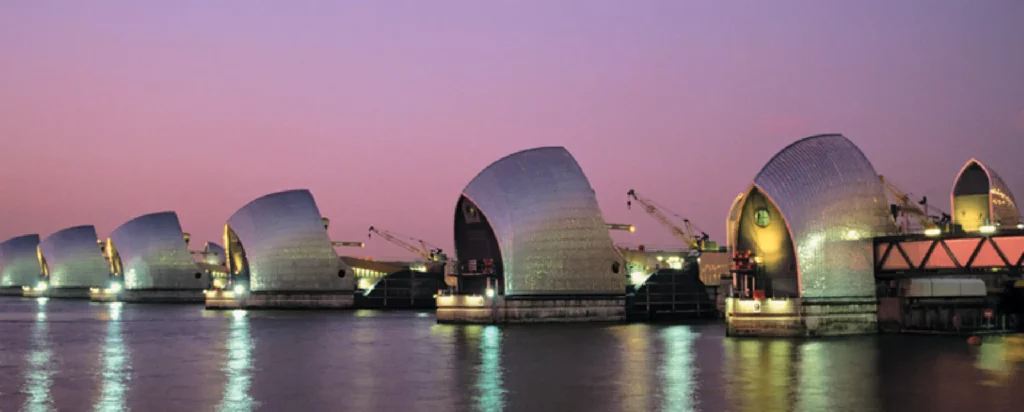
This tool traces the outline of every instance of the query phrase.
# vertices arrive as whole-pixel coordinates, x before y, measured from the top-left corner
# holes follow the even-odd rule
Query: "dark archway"
[[[497,294],[504,294],[505,282],[500,248],[493,230],[485,215],[479,209],[475,203],[465,196],[461,196],[455,212],[455,245],[459,268],[459,292],[465,294],[482,294],[486,292],[487,286],[487,279],[496,279],[498,287]]]

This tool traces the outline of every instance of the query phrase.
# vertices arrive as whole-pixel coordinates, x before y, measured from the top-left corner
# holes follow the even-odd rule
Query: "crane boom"
[[[941,212],[942,218],[930,215],[927,211],[911,200],[910,194],[903,191],[898,188],[882,175],[879,175],[879,179],[885,188],[896,201],[896,209],[893,217],[898,220],[898,215],[902,215],[903,219],[902,228],[904,232],[909,232],[909,220],[911,216],[926,230],[937,228],[937,221],[941,222],[948,219],[948,214]],[[923,198],[919,203],[927,208],[927,198]]]
[[[442,250],[436,247],[432,247],[426,241],[408,236],[402,235],[385,230],[378,229],[371,225],[369,230],[368,238],[375,234],[400,247],[429,261],[437,261],[443,258]],[[418,243],[419,247],[416,246],[410,242]],[[409,241],[404,240],[399,237],[407,238]]]
[[[705,232],[697,235],[691,222],[687,218],[682,218],[684,224],[683,228],[676,224],[657,206],[651,200],[639,195],[631,188],[627,193],[628,198],[627,207],[631,206],[631,201],[635,201],[641,205],[648,214],[664,226],[669,229],[672,234],[681,240],[688,246],[699,251],[703,243],[709,237]]]

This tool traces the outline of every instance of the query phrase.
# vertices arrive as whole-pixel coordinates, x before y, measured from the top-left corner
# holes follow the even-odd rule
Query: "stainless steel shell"
[[[0,287],[10,287],[35,286],[40,280],[41,267],[38,260],[37,249],[40,242],[39,234],[30,234],[12,238],[0,243]]]
[[[491,164],[472,180],[463,191],[464,195],[476,204],[491,225],[501,251],[506,295],[555,294],[598,294],[625,293],[625,275],[613,273],[611,265],[619,259],[597,202],[595,194],[581,168],[571,154],[563,147],[544,147],[514,153]]]
[[[353,271],[341,262],[322,223],[320,212],[311,193],[305,189],[286,191],[267,195],[254,200],[237,211],[226,223],[237,237],[245,253],[250,275],[250,287],[252,291],[354,291]]]
[[[214,242],[207,242],[204,246],[203,262],[208,264],[217,265],[225,265],[225,259],[226,253],[224,247]]]
[[[140,216],[123,224],[112,232],[109,237],[120,258],[123,271],[124,287],[129,290],[150,289],[204,289],[206,282],[201,276],[201,271],[191,256],[183,237],[182,229],[177,216],[174,212],[169,211]]]
[[[767,163],[754,180],[755,186],[765,193],[783,214],[796,249],[798,278],[802,297],[812,298],[874,296],[874,282],[872,237],[890,234],[895,231],[889,212],[884,190],[871,163],[855,144],[841,134],[812,136],[795,142],[778,153]]]
[[[54,288],[69,288],[100,287],[108,285],[110,272],[108,265],[101,252],[95,228],[90,225],[69,228],[53,233],[39,243],[39,255],[47,264],[49,276],[49,287]]]

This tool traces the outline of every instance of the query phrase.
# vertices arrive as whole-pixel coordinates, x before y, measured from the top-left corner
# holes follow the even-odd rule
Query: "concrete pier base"
[[[490,297],[475,295],[438,295],[436,317],[438,323],[457,323],[480,324],[507,323],[560,322],[616,322],[625,320],[625,296],[573,296],[539,297],[535,296],[523,297],[504,296]]]
[[[749,299],[727,298],[726,306],[727,336],[765,336],[788,337],[833,336],[845,335],[870,334],[878,333],[878,304],[874,296],[863,298],[840,298],[818,299],[793,298],[787,299]]]
[[[33,289],[23,291],[23,297],[46,297],[60,299],[90,299],[90,288],[49,288],[45,290],[41,291]]]
[[[345,309],[352,308],[354,304],[354,292],[342,291],[329,293],[315,292],[251,292],[238,295],[230,291],[206,291],[205,296],[205,308],[210,309]]]
[[[24,296],[25,290],[20,286],[16,287],[8,287],[0,288],[0,296],[13,296],[20,297]]]

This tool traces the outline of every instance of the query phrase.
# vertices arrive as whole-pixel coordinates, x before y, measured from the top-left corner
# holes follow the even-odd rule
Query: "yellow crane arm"
[[[428,248],[425,247],[425,242],[420,239],[419,244],[424,245],[423,250],[399,238],[392,233],[386,230],[380,230],[372,226],[368,229],[371,234],[375,234],[394,244],[399,246],[408,251],[428,260],[432,260],[431,253]]]
[[[627,195],[630,199],[634,200],[642,206],[644,211],[664,226],[669,229],[672,234],[683,241],[687,245],[692,248],[698,247],[697,237],[692,232],[680,227],[672,222],[671,219],[662,212],[649,200],[636,194],[634,190],[630,189]],[[689,220],[684,221],[689,227]]]

